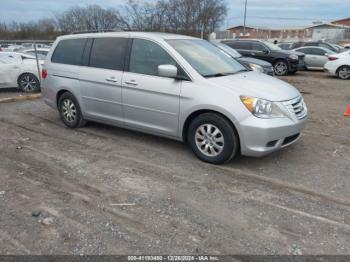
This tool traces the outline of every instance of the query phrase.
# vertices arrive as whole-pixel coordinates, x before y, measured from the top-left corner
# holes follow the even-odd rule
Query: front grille
[[[299,56],[298,59],[298,63],[300,66],[304,65],[305,61],[304,60],[304,56]]]
[[[285,102],[285,106],[287,107],[291,114],[294,114],[298,120],[305,119],[303,118],[307,117],[307,109],[304,102],[302,97],[298,97],[298,98]]]

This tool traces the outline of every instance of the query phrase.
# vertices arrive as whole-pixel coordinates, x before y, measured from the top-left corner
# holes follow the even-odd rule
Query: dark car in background
[[[279,46],[281,49],[286,50],[291,50],[293,45],[293,43],[291,42],[283,42],[276,45]]]
[[[292,51],[287,50],[283,50],[276,45],[269,42],[260,40],[241,39],[239,40],[231,40],[223,41],[223,43],[229,46],[237,51],[244,56],[263,60],[268,62],[272,64],[276,75],[281,76],[291,74],[297,72],[298,70],[305,69],[304,54]]]
[[[347,50],[344,48],[339,47],[330,43],[323,41],[316,41],[308,42],[300,41],[293,43],[293,44],[290,49],[294,49],[305,46],[314,46],[326,48],[332,51],[337,53],[341,53]]]
[[[235,50],[227,45],[223,43],[217,42],[213,42],[213,44],[220,48],[223,51],[242,64],[249,69],[263,73],[268,74],[266,75],[274,76],[274,72],[272,64],[263,60],[253,58],[249,57],[245,57],[243,56]]]

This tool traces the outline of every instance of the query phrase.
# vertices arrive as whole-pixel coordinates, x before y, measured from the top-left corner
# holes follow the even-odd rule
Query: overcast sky
[[[247,23],[249,25],[278,28],[285,27],[299,27],[311,24],[315,20],[325,20],[340,19],[350,17],[350,0],[248,0]],[[121,9],[123,4],[125,4],[126,0],[81,0],[77,1],[71,0],[0,0],[0,21],[17,21],[24,22],[52,16],[65,10],[73,6],[85,6],[91,4],[97,4],[107,8],[114,7],[112,8]],[[225,22],[222,26],[223,28],[238,25],[243,23],[244,0],[226,0],[229,10],[227,18]]]

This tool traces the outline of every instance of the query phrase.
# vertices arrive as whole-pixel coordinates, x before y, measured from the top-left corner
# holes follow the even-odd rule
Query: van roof
[[[61,36],[57,38],[58,40],[69,39],[87,38],[110,37],[143,37],[158,40],[163,39],[161,40],[180,39],[198,39],[198,38],[177,34],[166,33],[156,32],[102,32],[100,33],[93,33],[73,34]]]

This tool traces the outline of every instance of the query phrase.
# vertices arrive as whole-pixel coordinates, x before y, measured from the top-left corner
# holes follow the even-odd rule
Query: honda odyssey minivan
[[[240,153],[247,156],[262,156],[295,143],[300,137],[307,118],[307,109],[301,94],[292,86],[282,81],[258,72],[250,71],[212,44],[204,40],[186,36],[160,33],[116,32],[73,35],[59,37],[48,54],[42,74],[42,92],[45,103],[58,110],[63,123],[70,128],[82,127],[88,121],[95,121],[170,138],[188,143],[196,156],[203,161],[218,164],[228,161]]]

